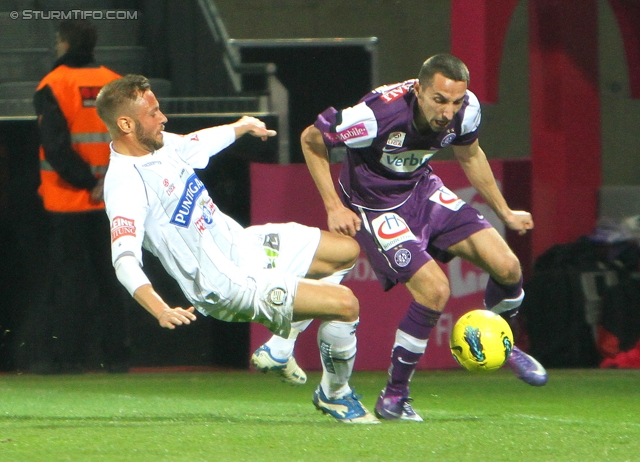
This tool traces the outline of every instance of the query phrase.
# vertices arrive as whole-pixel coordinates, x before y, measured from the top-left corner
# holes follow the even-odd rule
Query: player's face
[[[137,109],[137,115],[134,120],[135,124],[135,134],[137,142],[143,147],[151,152],[162,148],[164,144],[162,132],[167,119],[164,114],[160,111],[158,102],[152,91],[148,90],[136,101]]]
[[[438,132],[443,131],[449,124],[452,120],[455,114],[461,109],[467,89],[467,83],[463,81],[455,81],[445,77],[441,74],[437,73],[429,85],[421,86],[418,82],[414,87],[420,112],[417,116],[419,120],[417,120],[419,127],[427,123],[431,130]]]

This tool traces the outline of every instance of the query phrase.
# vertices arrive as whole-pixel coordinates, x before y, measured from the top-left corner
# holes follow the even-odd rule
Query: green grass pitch
[[[640,370],[550,370],[549,384],[540,388],[530,387],[514,378],[508,370],[478,376],[461,370],[444,371],[419,371],[412,381],[413,405],[426,422],[383,422],[379,425],[344,425],[316,411],[310,400],[321,375],[312,372],[306,386],[293,387],[279,382],[275,376],[243,371],[176,373],[89,374],[70,376],[0,375],[0,461],[20,461],[423,461],[640,461]],[[371,410],[387,375],[381,372],[355,372],[352,382],[365,405]]]

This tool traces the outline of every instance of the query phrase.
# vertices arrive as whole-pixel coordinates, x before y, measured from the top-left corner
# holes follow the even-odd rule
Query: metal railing
[[[235,91],[240,95],[244,92],[243,83],[243,75],[255,74],[264,76],[266,80],[266,93],[260,97],[260,111],[275,113],[278,117],[278,152],[279,163],[290,163],[289,136],[289,98],[288,91],[276,76],[276,65],[272,63],[242,63],[240,51],[237,46],[232,46],[233,41],[229,36],[213,0],[196,0],[214,40],[223,46],[223,62]]]

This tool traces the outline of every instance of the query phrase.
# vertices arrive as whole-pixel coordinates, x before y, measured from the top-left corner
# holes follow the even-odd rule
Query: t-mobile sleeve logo
[[[345,142],[350,139],[355,138],[363,137],[369,135],[364,123],[360,123],[343,130],[335,133],[325,132],[324,135],[328,139],[333,143],[341,142]]]

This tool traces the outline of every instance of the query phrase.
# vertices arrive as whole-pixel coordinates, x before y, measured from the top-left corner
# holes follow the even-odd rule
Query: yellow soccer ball
[[[472,372],[490,372],[501,368],[510,356],[514,343],[513,334],[507,322],[500,316],[488,310],[479,309],[468,312],[460,317],[453,328],[450,339],[450,348],[454,358],[462,367]]]

